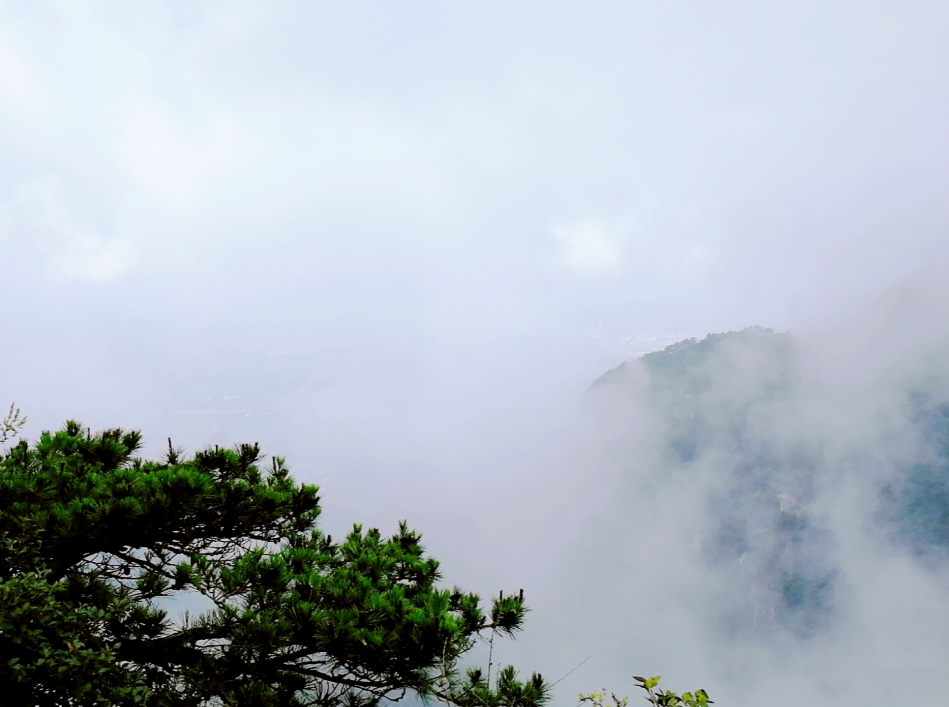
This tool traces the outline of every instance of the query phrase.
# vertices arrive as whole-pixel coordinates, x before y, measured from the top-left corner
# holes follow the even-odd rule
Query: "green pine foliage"
[[[462,671],[458,663],[484,632],[511,635],[520,629],[526,612],[522,594],[497,597],[486,610],[476,594],[439,588],[439,562],[425,555],[419,535],[403,524],[392,538],[357,526],[339,543],[315,527],[320,510],[316,486],[295,483],[280,457],[263,466],[258,445],[208,449],[187,458],[171,446],[162,461],[144,461],[134,455],[141,445],[140,433],[115,429],[94,433],[71,421],[61,431],[43,434],[35,445],[22,440],[0,459],[0,702],[22,705],[277,706],[359,707],[412,694],[466,707],[541,707],[549,691],[539,674],[522,683],[513,668],[504,668],[491,686],[477,670]],[[168,597],[201,594],[212,608],[197,616],[171,616],[165,608]]]

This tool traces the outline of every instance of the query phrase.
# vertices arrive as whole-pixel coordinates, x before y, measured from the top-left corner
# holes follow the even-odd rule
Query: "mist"
[[[589,390],[589,414],[598,421],[586,444],[585,465],[610,480],[583,500],[597,509],[571,546],[550,611],[559,620],[538,645],[568,645],[577,662],[590,657],[577,673],[593,671],[607,688],[627,680],[631,666],[707,688],[714,698],[733,704],[893,704],[910,690],[934,696],[946,688],[944,670],[947,585],[946,483],[949,337],[944,271],[899,284],[832,334],[790,335],[756,327],[682,342],[609,371]],[[590,688],[590,676],[569,676],[570,694]]]
[[[524,588],[532,612],[518,641],[495,644],[495,659],[557,680],[554,706],[601,687],[632,696],[631,674],[662,674],[672,689],[707,688],[718,704],[893,704],[909,689],[932,700],[946,692],[946,540],[939,511],[945,465],[939,434],[946,394],[949,120],[948,6],[938,2],[806,2],[772,8],[752,3],[543,3],[456,5],[414,2],[308,6],[285,3],[163,3],[140,8],[114,3],[0,3],[0,291],[4,308],[0,403],[16,402],[28,416],[28,439],[73,417],[94,428],[121,426],[143,430],[146,456],[158,456],[170,440],[188,450],[258,440],[265,453],[285,456],[296,478],[321,485],[324,527],[336,534],[356,521],[392,532],[401,518],[420,530],[448,582],[484,594]]]

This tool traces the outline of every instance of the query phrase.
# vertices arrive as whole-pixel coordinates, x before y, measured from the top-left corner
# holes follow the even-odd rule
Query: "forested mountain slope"
[[[854,533],[882,552],[907,554],[926,567],[937,567],[949,554],[949,357],[942,346],[932,346],[855,383],[837,385],[803,362],[800,343],[789,335],[757,327],[683,341],[609,371],[594,383],[590,393],[611,446],[620,481],[630,493],[646,493],[657,487],[682,487],[697,502],[689,510],[695,532],[689,545],[695,560],[715,579],[708,597],[709,618],[717,629],[733,636],[784,633],[804,639],[831,630],[845,614],[856,587],[847,572],[847,548]],[[685,510],[670,508],[670,520]]]

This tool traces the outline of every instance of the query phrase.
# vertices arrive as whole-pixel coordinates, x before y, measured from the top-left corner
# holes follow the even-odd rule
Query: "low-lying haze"
[[[0,2],[0,286],[4,315],[0,401],[17,402],[30,417],[27,437],[75,417],[94,427],[122,425],[144,430],[148,454],[157,455],[169,438],[189,449],[249,440],[286,457],[299,478],[322,485],[327,527],[363,522],[391,530],[402,517],[421,530],[452,581],[485,593],[524,587],[534,610],[519,641],[495,646],[499,658],[556,679],[591,657],[557,687],[555,705],[567,707],[578,690],[632,691],[630,674],[663,673],[675,689],[705,685],[719,704],[892,704],[912,688],[931,701],[944,694],[949,608],[938,506],[913,505],[923,489],[942,493],[938,417],[944,404],[949,202],[949,6],[942,2],[654,3],[431,3],[393,4]],[[694,336],[745,331],[672,354],[641,355]]]

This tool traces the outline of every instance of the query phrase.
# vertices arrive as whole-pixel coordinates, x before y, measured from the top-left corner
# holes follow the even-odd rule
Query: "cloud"
[[[757,583],[756,604],[786,641],[811,640],[860,656],[876,669],[888,654],[836,639],[850,628],[884,648],[907,636],[944,664],[940,603],[921,600],[916,626],[933,620],[933,632],[882,630],[873,612],[904,587],[877,581],[876,556],[849,551],[842,524],[804,493],[809,471],[788,464],[755,480],[791,486],[733,502],[751,517],[748,555],[729,558],[734,575],[703,565],[709,552],[725,553],[706,487],[661,456],[663,433],[714,420],[711,398],[681,414],[637,397],[603,429],[571,407],[592,379],[630,353],[654,346],[647,333],[726,331],[757,323],[783,330],[830,319],[947,250],[949,143],[945,138],[947,72],[944,1],[827,4],[814,1],[779,6],[607,3],[596,9],[547,3],[308,5],[209,3],[183,23],[174,5],[0,5],[0,155],[1,289],[23,305],[7,315],[21,335],[2,351],[8,395],[27,408],[35,431],[77,415],[93,426],[140,426],[156,445],[170,435],[191,448],[253,439],[305,469],[344,468],[349,475],[327,481],[328,522],[390,524],[405,516],[424,531],[449,580],[485,592],[524,586],[534,609],[514,663],[558,678],[592,653],[591,661],[558,687],[557,704],[568,707],[572,689],[625,688],[633,670],[663,672],[671,687],[702,685],[706,675],[744,674],[759,685],[810,681],[807,670],[754,661],[754,639],[717,652],[721,616],[755,617],[748,595],[762,567],[795,573],[799,559],[772,531],[777,523],[802,524],[801,553],[827,549],[801,587],[826,584],[864,614],[822,634],[804,611],[780,602],[788,586]],[[874,352],[881,365],[902,359],[905,336],[871,322],[818,352],[851,378],[862,379]],[[547,594],[570,584],[556,570],[564,565],[609,589],[591,600],[557,604]],[[725,504],[742,488],[729,473],[727,448],[699,457]],[[234,393],[252,414],[183,415],[199,394],[220,398]],[[715,368],[710,391],[726,401],[748,396]],[[856,427],[853,401],[816,397]],[[904,584],[940,589],[913,560],[899,557],[914,570]],[[753,416],[758,441],[781,426]],[[740,707],[741,685],[712,699]],[[583,534],[616,521],[625,535]],[[847,592],[863,576],[880,594]],[[601,623],[563,625],[590,610]],[[573,551],[589,555],[588,572],[578,572]],[[735,358],[738,370],[758,371],[756,360]],[[765,404],[778,421],[802,419]],[[310,354],[267,358],[273,348]],[[595,341],[587,332],[598,321],[607,333]],[[862,675],[839,662],[841,679]],[[656,431],[654,445],[634,436]]]
[[[620,269],[623,263],[625,232],[614,226],[609,226],[597,221],[583,221],[574,223],[554,226],[552,230],[554,238],[560,244],[560,262],[565,266],[576,271],[600,273],[611,272]]]
[[[0,47],[0,97],[4,97],[20,108],[35,108],[41,103],[42,94],[37,83],[36,79],[26,67],[20,57],[4,47]]]
[[[123,121],[118,147],[131,173],[145,186],[161,198],[171,201],[191,200],[200,194],[208,177],[216,170],[224,166],[235,153],[240,134],[235,124],[222,116],[214,120],[203,140],[189,140],[178,131],[166,112],[153,103],[139,102],[130,106]]]
[[[19,250],[31,245],[38,247],[46,262],[46,276],[55,281],[69,281],[76,280],[97,283],[111,282],[126,274],[137,260],[133,241],[126,236],[112,232],[72,200],[61,180],[53,176],[45,176],[28,182],[16,190],[3,209],[0,225],[6,240]]]
[[[48,275],[55,280],[79,280],[94,283],[105,283],[114,281],[126,274],[135,262],[134,254],[127,244],[120,241],[104,242],[95,238],[87,238],[80,235],[74,236],[69,248],[55,255],[51,260],[47,270]]]
[[[599,492],[576,498],[596,505],[596,519],[582,523],[570,548],[564,552],[562,577],[534,609],[539,626],[525,654],[565,670],[592,653],[585,676],[571,675],[558,698],[601,686],[630,692],[630,672],[663,672],[672,687],[705,687],[721,704],[827,705],[850,701],[874,707],[897,703],[906,685],[925,696],[946,691],[944,630],[949,623],[949,537],[944,518],[949,489],[949,327],[945,323],[944,271],[916,276],[869,306],[873,327],[858,317],[819,337],[782,334],[759,328],[685,341],[612,370],[595,383],[588,397],[596,428],[574,465]],[[873,679],[887,670],[902,676],[898,684]],[[554,636],[578,637],[569,647],[557,644]],[[841,375],[843,366],[859,369],[860,375]]]

